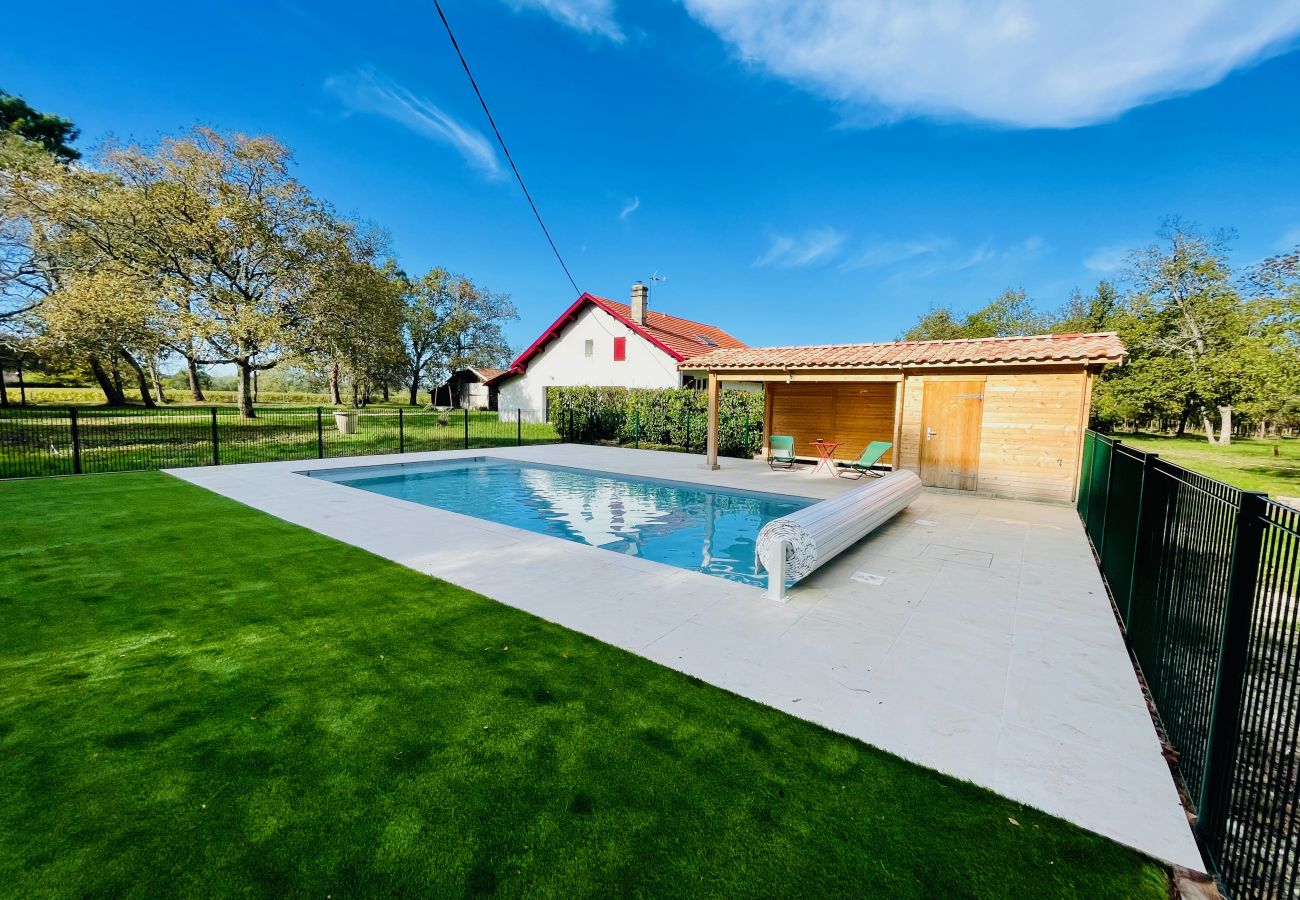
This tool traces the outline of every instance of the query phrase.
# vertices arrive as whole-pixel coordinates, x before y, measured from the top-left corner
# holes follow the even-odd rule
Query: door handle
[[[926,433],[927,442],[931,438],[937,434],[932,428],[927,428]]]

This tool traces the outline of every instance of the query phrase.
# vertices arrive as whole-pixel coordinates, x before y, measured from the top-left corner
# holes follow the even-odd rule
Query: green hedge
[[[688,451],[704,451],[707,431],[707,397],[704,391],[684,388],[664,389],[577,386],[548,388],[549,422],[568,440],[591,443],[606,443]],[[724,456],[749,457],[762,449],[764,400],[763,393],[733,390],[721,393],[719,417],[719,453]]]

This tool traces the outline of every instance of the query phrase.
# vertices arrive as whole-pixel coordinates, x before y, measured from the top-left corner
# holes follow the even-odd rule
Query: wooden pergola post
[[[706,467],[711,470],[718,470],[718,442],[720,383],[717,373],[708,372],[707,399],[707,427],[706,450]]]

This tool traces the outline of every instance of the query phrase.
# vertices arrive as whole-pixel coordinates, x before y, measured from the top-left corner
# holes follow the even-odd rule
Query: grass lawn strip
[[[0,483],[7,528],[0,557],[0,835],[0,893],[7,896],[470,895],[607,896],[611,895],[1165,898],[1165,871],[1139,854],[1061,821],[471,593],[156,473]]]
[[[1157,435],[1119,433],[1115,437],[1139,450],[1157,453],[1168,461],[1245,490],[1264,491],[1273,496],[1300,497],[1300,438],[1285,438],[1270,440],[1235,438],[1228,446],[1210,445],[1203,436],[1185,436],[1181,438]],[[1275,445],[1279,455],[1273,456]]]

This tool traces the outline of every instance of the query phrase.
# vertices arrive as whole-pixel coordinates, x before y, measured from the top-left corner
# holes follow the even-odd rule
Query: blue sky
[[[718,324],[752,345],[891,340],[934,303],[974,308],[1007,287],[1021,287],[1046,308],[1116,272],[1125,249],[1149,242],[1165,215],[1238,231],[1234,257],[1243,266],[1300,242],[1300,2],[1236,3],[1226,0],[1045,4],[1022,0],[976,3],[765,0],[446,0],[445,9],[530,187],[581,289],[625,301],[631,282],[661,272],[652,307]],[[441,264],[514,297],[523,318],[509,329],[513,344],[526,345],[574,296],[509,174],[430,3],[375,0],[364,5],[298,0],[181,4],[144,1],[124,16],[99,3],[61,3],[56,37],[0,47],[0,86],[81,125],[85,147],[109,135],[146,142],[194,123],[278,136],[295,150],[298,177],[341,210],[384,226],[408,272]],[[28,3],[5,12],[11,34],[49,33],[48,10]]]

